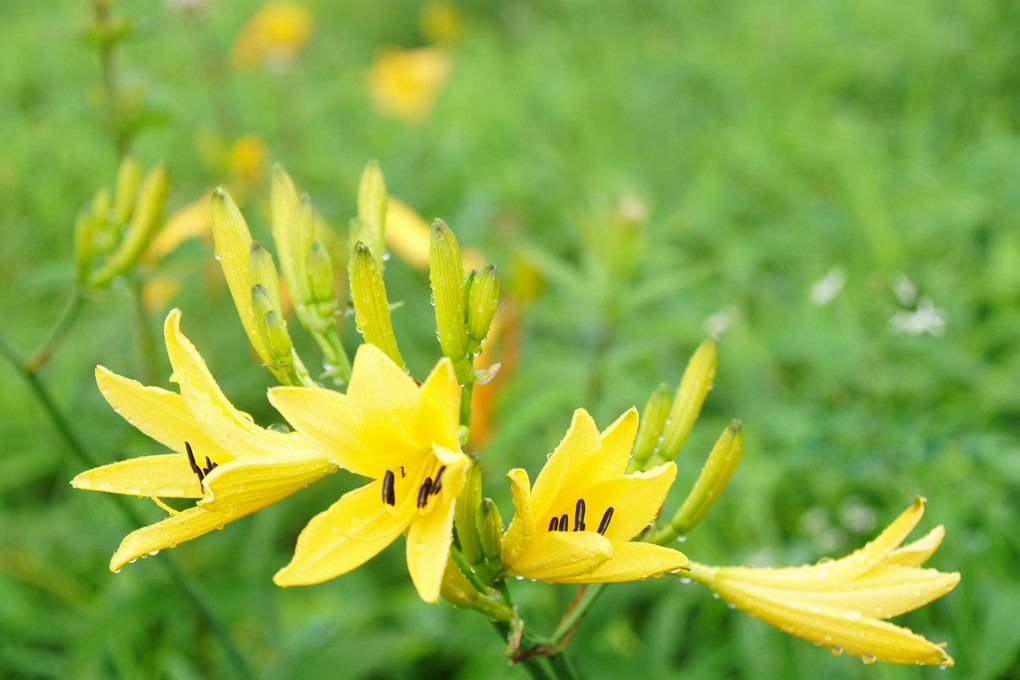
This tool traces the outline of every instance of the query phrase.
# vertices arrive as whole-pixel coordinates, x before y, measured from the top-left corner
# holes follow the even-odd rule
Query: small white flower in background
[[[708,335],[713,338],[717,338],[730,329],[739,316],[739,311],[735,306],[731,306],[712,314],[706,318],[703,324],[703,328]]]
[[[847,275],[845,271],[842,267],[838,266],[831,269],[824,277],[813,284],[810,289],[809,294],[809,299],[811,303],[817,306],[824,306],[830,303],[840,292],[843,288],[847,280]]]
[[[897,271],[892,274],[890,278],[890,286],[899,304],[906,306],[912,306],[917,300],[918,289],[916,285],[905,273]]]
[[[926,333],[936,336],[944,335],[947,320],[945,309],[935,307],[931,298],[924,296],[919,301],[915,311],[899,311],[888,320],[894,334],[905,334],[917,336]]]

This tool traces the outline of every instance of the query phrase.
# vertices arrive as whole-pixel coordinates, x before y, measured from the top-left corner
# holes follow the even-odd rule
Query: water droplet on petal
[[[876,656],[871,654],[864,654],[861,658],[863,663],[866,665],[870,665],[876,662]]]

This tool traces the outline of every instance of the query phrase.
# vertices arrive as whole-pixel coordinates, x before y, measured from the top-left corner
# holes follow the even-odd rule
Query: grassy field
[[[283,163],[343,241],[365,162],[379,158],[390,191],[428,218],[439,217],[501,269],[504,291],[524,300],[519,366],[497,395],[494,437],[479,450],[487,489],[508,521],[512,512],[505,470],[522,465],[534,476],[581,405],[604,427],[663,382],[675,385],[691,352],[709,332],[719,333],[721,358],[716,385],[678,462],[679,475],[665,512],[678,506],[718,434],[733,417],[744,421],[745,457],[725,495],[682,547],[692,558],[712,563],[795,564],[845,554],[865,543],[921,494],[929,500],[919,533],[944,523],[948,535],[930,566],[963,574],[953,593],[896,621],[948,647],[957,664],[949,669],[886,666],[833,655],[725,607],[702,588],[666,578],[611,587],[567,647],[582,677],[613,678],[642,669],[646,677],[1019,678],[1020,442],[1020,5],[1002,0],[981,3],[793,2],[457,2],[458,30],[435,20],[436,5],[310,1],[311,34],[291,62],[241,68],[229,56],[240,27],[255,9],[244,2],[205,3],[194,13],[167,2],[118,0],[111,9],[135,28],[114,54],[113,75],[134,154],[146,164],[166,161],[173,178],[168,207],[176,210],[227,181],[259,237],[268,241],[269,163]],[[0,678],[230,678],[235,667],[219,638],[157,556],[111,575],[106,561],[130,526],[107,496],[72,490],[67,482],[83,469],[17,372],[2,362],[0,373]],[[270,583],[307,519],[356,483],[336,474],[280,504],[171,551],[257,677],[523,678],[524,670],[506,665],[500,639],[478,614],[422,604],[406,576],[402,547],[393,546],[364,568],[319,586],[283,590]],[[23,356],[42,341],[73,285],[72,227],[78,210],[115,177],[118,162],[95,49],[80,38],[93,10],[83,1],[0,4],[0,333]],[[39,376],[91,454],[103,462],[160,450],[115,414],[95,389],[95,364],[142,380],[134,289],[130,285],[93,295],[68,339]],[[263,397],[273,377],[253,360],[208,241],[193,238],[144,274],[141,282],[176,281],[180,290],[150,303],[143,323],[157,337],[155,384],[170,387],[158,329],[172,306],[228,396],[263,424],[281,420]],[[409,122],[377,111],[366,89],[366,71],[387,46],[418,47],[443,38],[453,67],[426,118]],[[439,356],[426,275],[394,257],[386,273],[397,336],[412,372],[421,377]],[[530,624],[551,630],[575,589],[522,582],[513,591]],[[128,499],[148,522],[165,514],[146,500]],[[348,318],[343,341],[351,351],[361,339]]]

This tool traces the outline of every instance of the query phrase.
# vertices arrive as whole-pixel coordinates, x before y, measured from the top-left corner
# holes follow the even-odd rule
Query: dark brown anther
[[[186,454],[188,458],[190,466],[194,473],[198,476],[200,483],[204,480],[204,474],[202,470],[196,462],[192,448],[189,442],[185,442]]]
[[[402,478],[406,477],[404,466],[401,465],[400,467],[401,477]]]
[[[549,529],[550,532],[559,530],[559,517],[554,517],[550,520]]]
[[[423,508],[427,505],[428,499],[433,483],[431,478],[427,477],[419,489],[417,504],[417,508]]]
[[[585,531],[585,524],[584,520],[585,512],[585,503],[583,499],[578,499],[575,506],[575,519],[574,531]]]
[[[564,531],[569,531],[569,520],[567,514],[560,515],[559,524],[559,530]]]
[[[598,533],[603,536],[610,524],[614,511],[614,507],[609,507],[605,512],[599,524]]]
[[[382,499],[384,503],[391,506],[395,506],[395,489],[394,491],[395,476],[393,472],[387,469],[383,480],[382,491]]]
[[[206,463],[206,467],[204,468],[204,472],[206,475],[208,474],[217,467],[217,463],[212,462],[210,458],[207,455],[205,459]]]
[[[432,495],[437,495],[441,488],[441,481],[446,468],[446,466],[441,466],[437,473],[435,480],[432,485],[431,492]]]

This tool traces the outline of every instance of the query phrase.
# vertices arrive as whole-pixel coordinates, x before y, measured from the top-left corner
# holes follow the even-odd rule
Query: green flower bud
[[[452,605],[459,608],[472,608],[478,596],[478,592],[467,577],[451,558],[446,564],[440,591],[441,597]]]
[[[112,200],[108,189],[102,189],[96,192],[90,207],[92,220],[94,225],[93,238],[93,253],[97,255],[104,255],[112,251],[119,241],[121,224],[116,224],[108,220],[111,210]]]
[[[467,359],[463,283],[464,279],[463,264],[460,248],[451,230],[440,220],[436,220],[431,230],[430,259],[430,279],[440,344],[444,354],[452,360],[459,382],[466,385],[472,381],[471,362]]]
[[[398,365],[404,366],[393,330],[388,300],[380,267],[367,246],[359,242],[355,247],[349,265],[349,276],[352,300],[355,308],[355,317],[357,328],[366,341],[377,346]]]
[[[659,450],[659,440],[668,417],[672,402],[671,392],[666,384],[661,384],[651,395],[642,412],[639,426],[632,452],[629,471],[643,470],[650,457]]]
[[[307,279],[299,274],[302,260],[307,251],[308,243],[303,244],[298,236],[296,226],[298,221],[299,203],[297,191],[291,178],[281,166],[275,165],[272,172],[271,197],[272,234],[281,269],[296,307],[306,298]]]
[[[332,324],[336,309],[335,287],[333,265],[326,247],[318,240],[312,242],[309,248],[307,260],[307,270],[310,287],[310,302],[315,315],[327,324]]]
[[[271,255],[258,241],[253,241],[249,249],[249,285],[253,287],[258,286],[264,287],[276,303],[275,310],[282,314],[279,303],[281,298],[278,274]],[[256,309],[256,319],[260,318]]]
[[[499,284],[496,267],[489,265],[470,278],[466,314],[466,328],[469,341],[473,353],[477,351],[479,346],[486,336],[497,309],[499,294]]]
[[[74,229],[75,280],[80,284],[84,284],[90,271],[93,254],[93,242],[96,226],[96,222],[88,211],[82,210],[76,219]]]
[[[649,467],[671,460],[676,456],[686,439],[695,422],[714,379],[718,360],[718,345],[714,339],[709,338],[699,346],[689,361],[681,381],[664,428],[659,452],[653,455]]]
[[[481,502],[481,472],[478,463],[474,462],[469,470],[466,482],[460,496],[455,503],[455,526],[461,550],[469,565],[473,567],[484,563],[485,556],[482,550],[478,529],[478,515]]]
[[[130,219],[135,200],[135,196],[142,174],[142,169],[138,162],[133,157],[125,157],[122,161],[118,171],[111,220],[119,225],[125,224]]]
[[[500,514],[497,505],[489,498],[483,498],[479,508],[477,518],[477,528],[486,574],[490,579],[496,576],[502,569],[501,551],[502,547],[502,524]]]
[[[667,542],[678,536],[684,536],[700,522],[711,508],[729,481],[741,458],[743,447],[743,436],[740,422],[734,420],[725,430],[714,446],[695,484],[679,510],[675,513],[668,526],[658,532],[653,539],[654,542]]]
[[[161,224],[162,210],[169,184],[169,177],[165,166],[160,165],[152,169],[141,182],[132,218],[118,246],[106,264],[89,278],[88,284],[93,287],[100,287],[106,285],[115,277],[124,273],[131,267],[135,265]]]
[[[352,230],[352,237],[366,244],[380,266],[383,266],[385,247],[385,229],[387,205],[387,196],[385,182],[377,160],[372,160],[367,164],[360,181],[357,206],[358,212],[358,222],[356,230]]]

